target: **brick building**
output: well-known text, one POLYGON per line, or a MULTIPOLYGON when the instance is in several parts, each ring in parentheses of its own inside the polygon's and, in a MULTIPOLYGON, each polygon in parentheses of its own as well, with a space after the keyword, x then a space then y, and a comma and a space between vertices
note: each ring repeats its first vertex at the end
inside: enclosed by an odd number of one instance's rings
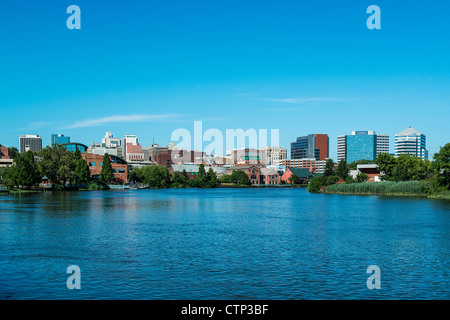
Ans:
POLYGON ((302 183, 306 183, 307 180, 312 178, 314 176, 313 175, 308 169, 302 168, 287 168, 281 179, 286 182, 290 184, 289 179, 294 174, 298 176, 302 182, 302 183))
POLYGON ((270 168, 261 168, 261 173, 260 184, 269 185, 279 185, 281 182, 280 174, 274 169, 270 168))
POLYGON ((239 166, 236 166, 228 168, 227 167, 226 173, 230 175, 234 172, 232 171, 240 170, 244 171, 247 175, 252 185, 257 185, 261 184, 261 168, 255 165, 243 165, 239 166))
POLYGON ((0 159, 10 159, 9 156, 9 149, 1 145, 0 146, 0 159))
MULTIPOLYGON (((85 160, 89 166, 90 174, 92 179, 99 179, 101 172, 103 164, 103 156, 90 153, 85 153, 81 155, 85 160)), ((122 159, 112 155, 111 154, 110 158, 113 171, 115 178, 116 178, 124 182, 128 182, 128 164, 122 159)))

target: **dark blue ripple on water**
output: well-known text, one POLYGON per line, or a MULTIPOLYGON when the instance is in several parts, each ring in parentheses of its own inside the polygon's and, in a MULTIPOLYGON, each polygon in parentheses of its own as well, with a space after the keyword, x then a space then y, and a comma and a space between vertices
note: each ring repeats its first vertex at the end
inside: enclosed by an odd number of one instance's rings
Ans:
POLYGON ((0 299, 448 299, 450 202, 443 200, 310 194, 302 189, 240 189, 186 190, 159 190, 57 193, 0 196, 0 299), (68 290, 66 269, 70 264, 81 267, 82 290, 68 290), (374 264, 381 267, 381 290, 367 290, 367 267, 374 264))

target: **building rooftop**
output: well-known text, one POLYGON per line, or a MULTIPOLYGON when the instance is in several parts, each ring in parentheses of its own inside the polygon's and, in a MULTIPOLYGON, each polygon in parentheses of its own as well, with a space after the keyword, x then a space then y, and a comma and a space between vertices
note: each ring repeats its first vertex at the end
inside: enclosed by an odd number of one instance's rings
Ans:
POLYGON ((408 128, 397 134, 397 136, 408 136, 421 135, 421 133, 414 129, 415 128, 409 127, 408 128))
POLYGON ((301 178, 305 178, 312 177, 313 175, 308 169, 304 168, 288 168, 291 172, 301 178))

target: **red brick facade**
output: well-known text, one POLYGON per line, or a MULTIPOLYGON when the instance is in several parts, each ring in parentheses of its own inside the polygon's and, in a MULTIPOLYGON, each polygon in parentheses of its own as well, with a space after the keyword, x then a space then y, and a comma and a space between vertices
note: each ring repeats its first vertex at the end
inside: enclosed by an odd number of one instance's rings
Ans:
POLYGON ((316 141, 316 148, 320 149, 319 160, 324 160, 328 158, 329 156, 329 139, 327 134, 317 134, 315 135, 316 141))
POLYGON ((244 171, 247 175, 252 185, 257 185, 261 184, 261 171, 259 167, 254 165, 247 166, 245 165, 243 166, 237 166, 227 169, 227 174, 232 174, 233 171, 240 170, 244 171))
MULTIPOLYGON (((99 178, 101 173, 103 161, 103 156, 89 153, 85 153, 81 155, 86 161, 89 167, 91 178, 99 178)), ((128 165, 123 163, 115 163, 119 162, 116 157, 110 155, 112 169, 116 178, 124 182, 127 182, 128 176, 128 165)))
POLYGON ((9 149, 5 147, 0 145, 0 159, 9 159, 9 149))

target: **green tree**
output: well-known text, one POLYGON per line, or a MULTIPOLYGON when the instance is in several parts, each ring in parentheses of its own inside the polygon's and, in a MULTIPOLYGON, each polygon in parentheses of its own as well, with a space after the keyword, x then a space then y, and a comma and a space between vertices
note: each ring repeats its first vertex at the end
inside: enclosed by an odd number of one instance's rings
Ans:
POLYGON ((334 163, 332 159, 327 159, 324 170, 324 175, 325 177, 332 176, 334 173, 334 163))
POLYGON ((78 181, 82 183, 86 183, 90 182, 90 171, 88 166, 86 162, 83 158, 80 157, 77 161, 76 163, 75 172, 78 181))
POLYGON ((171 183, 171 180, 169 171, 166 166, 158 165, 152 165, 150 166, 142 168, 146 171, 146 174, 144 174, 145 178, 143 182, 149 184, 151 188, 169 188, 171 183))
POLYGON ((251 182, 247 175, 244 171, 240 170, 234 170, 231 175, 231 179, 232 183, 238 184, 241 185, 251 185, 251 182))
POLYGON ((200 164, 198 174, 196 181, 196 185, 201 188, 206 187, 207 182, 206 171, 204 167, 204 164, 200 164))
POLYGON ((34 185, 38 184, 42 177, 34 159, 34 155, 32 151, 28 151, 23 154, 19 154, 16 158, 12 167, 8 174, 8 178, 11 179, 11 183, 16 186, 22 186, 29 189, 34 185))
POLYGON ((441 147, 439 152, 435 153, 433 157, 434 161, 433 162, 433 168, 435 171, 436 178, 439 185, 448 189, 450 189, 450 143, 448 143, 443 147, 441 147))
POLYGON ((132 169, 128 171, 128 179, 129 181, 138 182, 138 183, 142 182, 143 174, 142 175, 142 170, 139 168, 132 168, 132 169))
POLYGON ((336 171, 337 176, 344 180, 346 180, 349 174, 349 169, 347 163, 345 159, 341 159, 339 162, 338 167, 336 171))
POLYGON ((46 176, 53 185, 57 185, 61 183, 65 184, 67 180, 71 180, 77 178, 75 171, 77 161, 75 153, 67 150, 65 146, 52 144, 53 145, 43 148, 39 153, 39 159, 38 165, 41 172, 43 176, 46 176))
POLYGON ((9 155, 10 159, 16 159, 16 158, 19 154, 19 153, 18 149, 14 147, 11 147, 7 150, 9 150, 9 155))
POLYGON ((5 187, 12 188, 14 185, 14 183, 12 179, 11 178, 11 174, 12 168, 9 166, 5 166, 7 167, 0 167, 0 185, 7 186, 5 187))
POLYGON ((353 177, 349 175, 346 180, 345 179, 346 184, 356 183, 356 181, 353 177))
POLYGON ((360 183, 365 182, 369 179, 369 176, 365 173, 360 173, 356 175, 356 182, 360 183))
POLYGON ((341 180, 342 179, 338 176, 334 175, 333 176, 329 176, 326 181, 326 185, 328 185, 326 186, 336 184, 337 182, 341 180))
POLYGON ((100 180, 106 183, 112 182, 114 179, 115 178, 112 167, 109 154, 107 153, 105 153, 103 157, 103 163, 100 175, 100 180))
POLYGON ((206 174, 206 187, 211 188, 217 187, 218 185, 218 180, 217 175, 211 167, 210 167, 207 173, 206 174))
POLYGON ((395 157, 386 153, 381 153, 376 156, 375 162, 378 166, 379 171, 383 174, 379 177, 383 180, 392 180, 394 170, 397 164, 397 161, 395 157))
POLYGON ((432 167, 428 160, 425 161, 415 155, 413 156, 406 154, 401 154, 396 160, 396 164, 392 172, 392 177, 388 180, 397 181, 403 181, 420 180, 428 178, 432 171, 432 167))
POLYGON ((298 175, 294 174, 292 174, 288 179, 290 184, 293 185, 297 185, 302 184, 302 181, 298 175))
POLYGON ((308 187, 308 191, 312 193, 318 193, 323 185, 323 177, 321 176, 317 176, 316 174, 310 181, 308 187))

